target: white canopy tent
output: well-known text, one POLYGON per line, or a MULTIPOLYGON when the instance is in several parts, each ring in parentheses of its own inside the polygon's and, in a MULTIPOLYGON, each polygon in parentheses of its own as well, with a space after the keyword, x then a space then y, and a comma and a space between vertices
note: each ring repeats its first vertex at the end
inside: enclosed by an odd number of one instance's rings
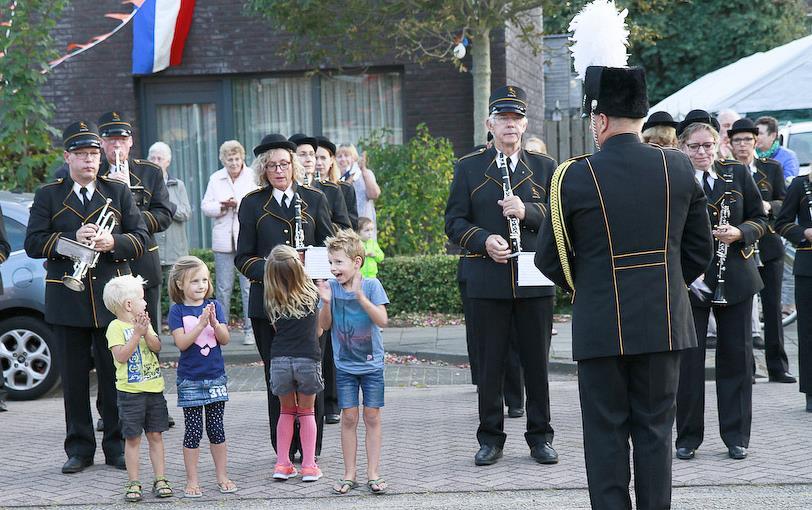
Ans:
POLYGON ((714 112, 729 108, 743 114, 750 112, 804 109, 812 108, 812 34, 766 52, 760 52, 741 59, 702 77, 653 106, 650 111, 667 111, 676 119, 682 119, 690 110, 699 109, 714 112))

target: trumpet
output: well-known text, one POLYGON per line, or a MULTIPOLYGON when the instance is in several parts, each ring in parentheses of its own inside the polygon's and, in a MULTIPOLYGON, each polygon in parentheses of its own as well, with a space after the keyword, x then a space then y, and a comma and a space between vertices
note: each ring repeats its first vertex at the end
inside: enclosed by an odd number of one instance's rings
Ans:
POLYGON ((114 167, 110 169, 110 172, 113 173, 124 171, 125 172, 129 172, 128 160, 126 159, 122 161, 121 156, 121 152, 119 149, 115 149, 115 156, 116 162, 114 167))
POLYGON ((85 291, 85 285, 82 280, 86 277, 88 270, 96 266, 101 253, 93 248, 96 241, 106 233, 111 233, 116 225, 114 212, 108 209, 113 199, 108 198, 101 212, 97 221, 98 230, 88 244, 81 243, 67 239, 60 239, 57 245, 57 252, 74 259, 74 271, 72 275, 64 275, 61 282, 71 290, 78 292, 85 291))

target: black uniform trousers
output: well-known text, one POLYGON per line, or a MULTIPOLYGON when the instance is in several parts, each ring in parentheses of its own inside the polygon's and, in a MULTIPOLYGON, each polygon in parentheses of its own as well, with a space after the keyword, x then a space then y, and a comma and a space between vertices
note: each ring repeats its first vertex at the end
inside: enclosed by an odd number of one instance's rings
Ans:
MULTIPOLYGON (((281 409, 280 399, 272 393, 270 382, 270 357, 271 347, 275 333, 274 328, 268 320, 251 318, 251 322, 256 342, 256 346, 264 365, 264 375, 267 389, 269 422, 271 443, 275 453, 277 449, 277 426, 281 409)), ((318 393, 314 410, 317 429, 316 446, 316 456, 320 455, 322 443, 324 418, 322 393, 318 393)), ((300 448, 297 422, 295 427, 294 436, 289 453, 291 462, 295 454, 300 448)))
MULTIPOLYGON (((511 325, 511 341, 506 361, 504 385, 504 396, 505 404, 512 409, 524 408, 524 385, 521 364, 518 353, 515 325, 511 325)), ((477 385, 479 376, 478 372, 479 368, 477 348, 472 334, 470 330, 468 317, 472 317, 466 292, 466 284, 462 281, 458 281, 463 310, 466 320, 465 325, 467 350, 472 380, 472 384, 477 385)))
POLYGON ((325 387, 321 394, 323 401, 323 406, 324 414, 341 414, 338 405, 335 370, 331 337, 331 330, 325 330, 320 338, 321 350, 323 354, 322 361, 322 375, 325 387))
POLYGON ((593 509, 632 509, 629 491, 630 474, 629 457, 629 436, 634 447, 633 452, 636 507, 642 509, 670 509, 671 495, 671 445, 679 371, 680 351, 673 351, 625 356, 596 358, 578 361, 578 378, 583 427, 585 462, 591 504, 593 509))
MULTIPOLYGON (((149 314, 152 326, 156 333, 160 336, 161 330, 161 314, 160 310, 161 296, 162 285, 156 285, 151 287, 146 287, 144 290, 146 305, 146 309, 149 314)), ((228 313, 226 310, 226 315, 228 319, 228 313)))
POLYGON ((799 377, 800 391, 808 395, 812 393, 812 276, 803 276, 795 275, 795 291, 796 307, 798 311, 797 323, 797 327, 799 347, 799 377))
MULTIPOLYGON (((726 306, 714 306, 713 311, 717 321, 717 342, 715 367, 717 404, 721 437, 726 446, 749 446, 752 416, 752 369, 753 357, 751 331, 752 297, 742 302, 726 306)), ((699 347, 683 350, 682 354, 677 402, 676 425, 677 432, 676 447, 697 449, 704 439, 705 342, 710 307, 692 307, 694 321, 699 347)))
POLYGON ((479 425, 477 436, 480 445, 504 446, 506 435, 503 430, 504 420, 503 386, 505 371, 505 362, 508 355, 512 325, 515 324, 519 358, 525 375, 527 430, 524 437, 530 447, 547 442, 552 443, 554 433, 550 423, 550 411, 548 377, 548 362, 553 304, 553 296, 533 298, 501 299, 488 299, 470 298, 470 330, 476 344, 479 362, 479 425))
POLYGON ((782 374, 789 371, 788 359, 784 346, 784 339, 782 317, 781 294, 783 277, 784 261, 783 256, 764 263, 763 267, 759 267, 759 272, 765 287, 760 291, 764 324, 765 356, 768 372, 782 374))
POLYGON ((96 448, 96 441, 90 405, 90 388, 89 373, 92 367, 91 350, 98 380, 98 391, 101 416, 105 424, 102 447, 106 460, 113 460, 123 454, 123 440, 120 426, 115 385, 115 370, 111 353, 108 347, 105 328, 79 327, 52 325, 55 342, 54 346, 59 363, 62 386, 66 425, 65 451, 68 457, 76 456, 86 459, 93 459, 96 448))

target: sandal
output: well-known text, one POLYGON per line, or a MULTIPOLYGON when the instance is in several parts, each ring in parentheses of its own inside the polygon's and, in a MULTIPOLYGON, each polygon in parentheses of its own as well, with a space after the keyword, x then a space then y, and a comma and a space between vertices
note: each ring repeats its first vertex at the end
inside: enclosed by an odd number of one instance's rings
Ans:
POLYGON ((382 494, 386 492, 387 486, 385 479, 381 478, 376 479, 367 481, 367 485, 371 493, 376 494, 382 494))
POLYGON ((345 479, 340 479, 333 487, 333 492, 340 494, 347 494, 351 490, 357 487, 358 485, 357 481, 353 480, 345 479))
POLYGON ((184 491, 184 498, 198 498, 202 497, 202 493, 199 486, 196 485, 192 486, 187 485, 184 491))
POLYGON ((218 483, 219 492, 223 494, 228 494, 237 492, 238 488, 234 482, 230 480, 226 480, 226 481, 222 483, 218 483))
POLYGON ((130 502, 137 502, 142 500, 142 486, 139 480, 132 480, 127 482, 125 486, 126 491, 125 494, 125 501, 130 502))
POLYGON ((154 479, 152 491, 155 496, 159 498, 166 498, 174 496, 174 492, 165 476, 161 476, 154 479))

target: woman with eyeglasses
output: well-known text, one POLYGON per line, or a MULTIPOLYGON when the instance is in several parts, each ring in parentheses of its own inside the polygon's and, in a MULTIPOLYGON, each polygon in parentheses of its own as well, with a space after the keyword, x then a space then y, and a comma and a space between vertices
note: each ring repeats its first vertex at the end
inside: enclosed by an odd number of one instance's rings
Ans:
POLYGON ((344 199, 352 229, 357 231, 358 227, 358 218, 357 199, 355 190, 351 183, 344 181, 340 179, 341 174, 336 159, 336 145, 326 137, 318 136, 316 138, 318 146, 316 150, 316 168, 321 174, 323 179, 335 184, 339 187, 344 199))
MULTIPOLYGON (((293 175, 301 175, 302 169, 295 157, 296 145, 280 134, 272 134, 264 137, 259 145, 254 148, 255 159, 252 166, 261 188, 245 196, 240 205, 238 215, 241 226, 237 243, 235 267, 250 280, 249 315, 256 340, 257 349, 266 367, 264 373, 268 390, 268 407, 271 443, 276 452, 277 426, 280 414, 280 400, 270 392, 269 371, 272 350, 284 347, 284 339, 278 339, 274 345, 275 331, 265 310, 263 277, 266 258, 274 247, 281 244, 295 246, 296 221, 295 216, 296 200, 301 200, 301 212, 305 246, 324 246, 324 240, 334 233, 327 202, 323 193, 307 186, 299 186, 293 175)), ((322 426, 317 419, 318 436, 322 426)))
POLYGON ((753 255, 753 245, 768 229, 760 194, 749 170, 742 164, 729 160, 714 160, 719 143, 718 122, 705 111, 695 110, 688 114, 678 127, 679 148, 691 159, 697 181, 704 190, 708 201, 708 210, 717 247, 716 254, 705 274, 691 284, 690 298, 699 347, 682 351, 676 415, 677 433, 676 446, 678 459, 693 459, 704 437, 704 387, 706 338, 709 314, 712 309, 717 321, 716 376, 717 405, 721 436, 731 459, 745 459, 749 443, 752 414, 752 376, 751 311, 753 295, 763 287, 753 255), (720 279, 720 253, 726 250, 720 279), (725 222, 722 217, 730 212, 725 222))

